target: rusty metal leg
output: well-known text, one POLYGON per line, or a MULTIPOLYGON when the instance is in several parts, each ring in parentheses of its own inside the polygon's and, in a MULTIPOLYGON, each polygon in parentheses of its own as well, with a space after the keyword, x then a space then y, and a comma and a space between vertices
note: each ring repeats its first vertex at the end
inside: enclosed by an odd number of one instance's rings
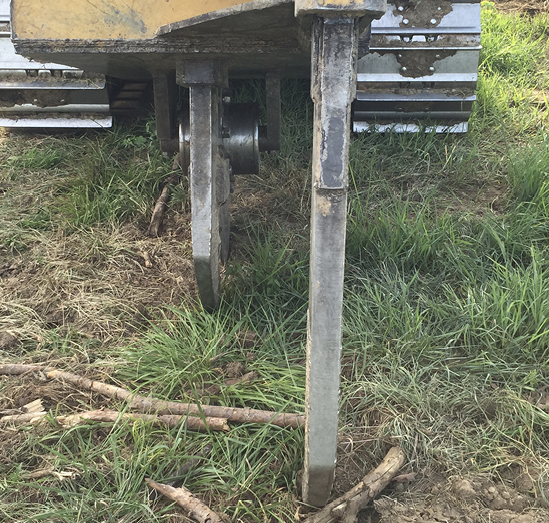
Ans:
POLYGON ((305 455, 303 490, 303 500, 310 505, 324 506, 329 498, 334 478, 337 440, 340 368, 343 286, 344 269, 351 103, 355 96, 358 29, 358 21, 354 18, 316 18, 313 31, 312 66, 312 95, 315 105, 313 153, 310 283, 307 352, 305 455))
POLYGON ((186 82, 190 88, 190 178, 192 221, 193 253, 197 283, 200 299, 205 309, 212 310, 219 306, 220 296, 220 265, 228 250, 229 228, 228 204, 230 187, 230 166, 222 146, 221 127, 222 105, 220 101, 221 87, 213 81, 202 83, 202 78, 215 78, 214 70, 215 64, 193 64, 188 67, 186 82))

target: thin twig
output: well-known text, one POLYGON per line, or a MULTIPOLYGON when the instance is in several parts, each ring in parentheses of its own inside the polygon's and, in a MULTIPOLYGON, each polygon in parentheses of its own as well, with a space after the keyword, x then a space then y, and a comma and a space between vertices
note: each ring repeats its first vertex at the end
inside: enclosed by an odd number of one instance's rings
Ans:
POLYGON ((176 174, 169 176, 163 189, 155 205, 152 215, 150 224, 147 233, 149 237, 158 237, 164 215, 167 209, 167 205, 169 200, 171 187, 179 182, 179 178, 176 174))
POLYGON ((146 478, 145 481, 147 485, 173 501, 186 510, 191 518, 200 523, 222 523, 221 517, 207 506, 200 500, 193 495, 189 490, 184 487, 175 488, 171 486, 155 482, 152 479, 146 478))

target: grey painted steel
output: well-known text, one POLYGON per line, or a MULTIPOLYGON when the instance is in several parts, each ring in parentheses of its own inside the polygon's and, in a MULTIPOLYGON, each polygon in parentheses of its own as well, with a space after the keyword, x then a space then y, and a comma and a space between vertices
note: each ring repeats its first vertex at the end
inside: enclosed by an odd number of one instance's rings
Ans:
POLYGON ((259 174, 260 162, 258 105, 251 103, 242 103, 234 104, 230 103, 224 106, 223 113, 223 144, 229 156, 233 174, 259 174))
POLYGON ((192 221, 193 255, 197 284, 201 303, 206 310, 215 310, 220 304, 220 266, 228 254, 230 193, 230 166, 222 145, 221 126, 222 111, 221 96, 221 86, 215 83, 199 83, 203 81, 217 82, 216 63, 208 62, 202 64, 205 68, 202 72, 193 66, 185 70, 190 74, 180 76, 180 80, 190 87, 190 121, 189 125, 190 143, 190 182, 192 221))
POLYGON ((0 127, 19 128, 108 128, 112 125, 105 79, 103 75, 90 74, 78 69, 54 63, 39 63, 16 54, 10 35, 9 0, 0 0, 0 20, 2 24, 0 34, 0 127))
MULTIPOLYGON (((422 34, 459 33, 480 34, 480 2, 452 2, 452 10, 441 18, 440 22, 426 26, 419 27, 411 20, 407 28, 403 21, 410 18, 406 11, 406 2, 396 0, 391 2, 384 16, 379 19, 372 22, 372 35, 381 34, 403 34, 403 31, 409 33, 422 34)), ((434 1, 438 4, 445 4, 447 0, 434 1)), ((424 7, 428 2, 423 2, 424 7)))
POLYGON ((351 120, 351 103, 355 96, 358 22, 355 18, 318 18, 313 27, 312 71, 311 90, 315 107, 313 149, 311 243, 309 302, 307 348, 305 455, 303 486, 303 500, 310 505, 323 506, 328 500, 333 483, 336 457, 338 422, 342 314, 349 148, 351 120))
POLYGON ((280 150, 281 140, 281 107, 280 84, 281 78, 279 72, 268 72, 265 77, 266 93, 267 125, 260 128, 259 143, 260 151, 265 152, 272 152, 280 150))
POLYGON ((413 132, 424 130, 424 125, 418 125, 417 120, 433 120, 426 128, 438 132, 461 132, 468 127, 458 123, 469 118, 478 76, 477 72, 480 50, 480 4, 476 2, 425 0, 411 2, 392 0, 384 16, 372 22, 369 50, 358 62, 358 98, 353 115, 355 131, 376 129, 413 132), (384 98, 384 104, 376 108, 371 104, 384 94, 391 95, 384 98))
MULTIPOLYGON (((259 174, 260 162, 258 105, 249 103, 223 104, 222 111, 222 143, 224 150, 230 161, 232 174, 259 174)), ((180 163, 183 166, 187 164, 185 159, 189 157, 190 145, 189 114, 187 110, 182 110, 179 119, 179 141, 180 163)))
POLYGON ((437 133, 466 133, 468 129, 468 122, 461 122, 454 124, 439 125, 427 126, 414 123, 393 123, 383 124, 359 122, 354 122, 353 127, 353 132, 380 132, 378 133, 391 132, 401 133, 408 132, 423 132, 428 133, 433 131, 437 133))
POLYGON ((386 9, 386 0, 348 0, 336 2, 329 0, 295 0, 295 12, 296 16, 300 16, 313 14, 321 16, 344 16, 377 18, 383 15, 386 9))
POLYGON ((51 128, 110 128, 112 125, 112 117, 108 116, 95 115, 85 115, 83 116, 76 114, 72 116, 55 116, 39 115, 34 117, 27 114, 19 117, 14 115, 8 115, 0 113, 0 127, 29 129, 34 128, 38 129, 51 128))
POLYGON ((162 151, 173 154, 178 151, 178 143, 177 136, 178 132, 177 117, 177 110, 178 88, 175 79, 175 75, 173 71, 168 71, 154 75, 153 80, 154 106, 155 109, 156 127, 157 135, 162 151))

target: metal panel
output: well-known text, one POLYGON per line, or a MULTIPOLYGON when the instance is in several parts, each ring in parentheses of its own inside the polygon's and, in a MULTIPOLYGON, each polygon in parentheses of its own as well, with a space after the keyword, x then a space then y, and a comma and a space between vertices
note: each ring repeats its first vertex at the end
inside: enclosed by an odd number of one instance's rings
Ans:
POLYGON ((429 132, 444 133, 466 133, 468 129, 468 122, 461 122, 454 124, 444 124, 422 125, 414 123, 377 123, 355 122, 353 126, 353 132, 377 132, 381 133, 386 132, 394 132, 398 133, 411 132, 415 133, 420 132, 431 133, 429 132))
MULTIPOLYGON (((415 25, 412 17, 407 14, 407 2, 397 2, 388 5, 387 13, 381 18, 372 22, 372 35, 380 34, 384 35, 401 34, 436 34, 440 33, 461 34, 480 34, 480 3, 451 3, 452 10, 438 21, 435 13, 427 25, 415 25)), ((448 0, 439 0, 436 7, 436 11, 441 12, 444 4, 449 4, 448 0)), ((427 2, 423 2, 423 7, 418 3, 418 8, 423 9, 427 6, 427 2)))
POLYGON ((432 0, 410 1, 397 0, 388 7, 387 13, 379 20, 372 22, 369 52, 359 60, 357 78, 359 91, 354 109, 355 131, 377 129, 404 131, 421 130, 424 126, 408 121, 417 120, 444 120, 429 128, 441 132, 450 129, 462 132, 463 126, 456 126, 455 120, 467 120, 471 110, 478 76, 477 72, 480 52, 480 4, 432 0), (379 107, 372 106, 376 101, 379 107))
POLYGON ((95 40, 99 39, 110 40, 149 39, 154 37, 161 26, 203 16, 213 12, 233 9, 236 13, 248 4, 254 4, 257 9, 289 2, 291 0, 208 0, 204 1, 184 0, 168 2, 164 0, 134 0, 130 3, 125 0, 102 0, 98 3, 87 0, 71 0, 69 7, 63 2, 52 2, 52 0, 14 0, 13 5, 13 16, 14 34, 23 39, 64 40, 95 40), (37 12, 40 17, 40 24, 35 24, 37 12))
POLYGON ((15 115, 11 117, 4 115, 0 112, 0 127, 13 128, 56 128, 60 129, 67 128, 108 128, 112 126, 112 117, 99 115, 76 115, 70 116, 64 115, 60 117, 53 115, 46 117, 39 115, 34 116, 29 114, 19 117, 15 115))
POLYGON ((0 0, 0 22, 9 22, 10 18, 10 0, 0 0))

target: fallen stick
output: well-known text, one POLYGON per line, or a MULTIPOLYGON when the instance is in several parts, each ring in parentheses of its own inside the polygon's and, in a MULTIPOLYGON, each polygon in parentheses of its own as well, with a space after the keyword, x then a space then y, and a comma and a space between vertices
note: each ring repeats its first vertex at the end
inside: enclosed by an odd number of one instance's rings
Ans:
POLYGON ((283 413, 279 414, 274 412, 247 408, 238 408, 175 402, 162 400, 152 397, 147 397, 135 394, 123 388, 88 379, 71 373, 36 365, 17 365, 5 364, 0 366, 0 374, 14 375, 40 371, 46 374, 47 378, 68 382, 80 388, 98 393, 108 397, 126 402, 129 408, 145 413, 181 415, 195 415, 226 419, 231 422, 244 423, 260 423, 276 425, 280 427, 295 428, 304 426, 305 419, 303 415, 283 413))
POLYGON ((41 412, 23 413, 21 414, 4 416, 0 418, 0 425, 6 425, 26 423, 35 423, 43 419, 47 414, 46 410, 41 412))
POLYGON ((164 215, 166 211, 170 195, 170 188, 177 183, 179 177, 176 175, 169 176, 163 189, 155 205, 147 233, 151 237, 158 237, 164 215))
MULTIPOLYGON (((66 428, 70 428, 87 422, 87 421, 115 423, 118 419, 133 420, 139 420, 150 421, 158 425, 166 426, 170 428, 177 427, 181 422, 185 423, 187 429, 195 431, 226 431, 230 430, 226 419, 207 417, 203 418, 180 415, 160 415, 160 416, 138 413, 121 413, 111 410, 95 410, 63 416, 58 416, 53 418, 58 424, 66 428)), ((42 412, 27 413, 16 415, 4 416, 0 418, 0 424, 17 424, 26 423, 35 424, 43 420, 48 413, 44 411, 42 412)))
POLYGON ((380 465, 364 477, 361 482, 352 489, 326 506, 315 514, 306 519, 306 523, 332 523, 338 520, 348 523, 353 523, 356 519, 358 512, 364 508, 368 503, 379 495, 397 473, 404 463, 405 459, 405 453, 398 447, 392 447, 380 465))
POLYGON ((44 411, 41 399, 37 399, 33 401, 22 406, 18 408, 14 408, 0 411, 0 417, 6 416, 19 415, 27 413, 39 413, 44 411))
POLYGON ((158 416, 154 415, 138 413, 121 413, 111 410, 97 410, 79 413, 66 416, 59 416, 54 419, 64 427, 72 427, 86 421, 107 422, 115 422, 120 418, 128 420, 141 420, 150 421, 158 425, 162 425, 171 428, 177 427, 183 420, 187 429, 195 431, 229 431, 230 429, 226 419, 208 417, 202 418, 180 415, 162 415, 158 416))
POLYGON ((146 478, 145 481, 147 485, 173 501, 183 508, 189 513, 189 517, 200 523, 224 523, 219 515, 213 511, 200 500, 193 495, 189 490, 184 487, 175 488, 171 486, 155 482, 152 479, 146 478))

